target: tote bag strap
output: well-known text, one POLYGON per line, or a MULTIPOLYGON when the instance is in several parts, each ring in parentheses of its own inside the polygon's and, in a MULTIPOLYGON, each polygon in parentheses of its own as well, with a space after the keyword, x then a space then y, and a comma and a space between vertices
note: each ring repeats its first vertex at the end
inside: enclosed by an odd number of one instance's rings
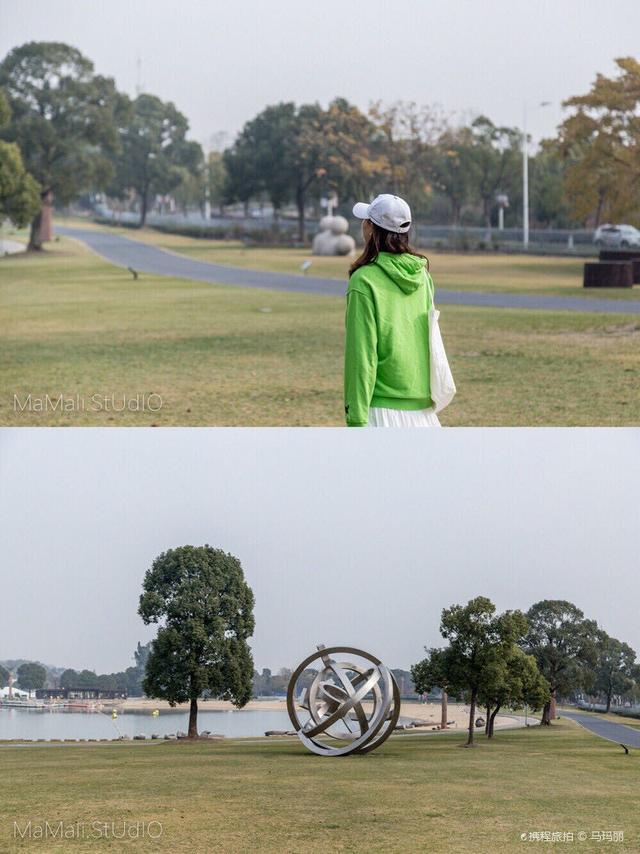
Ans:
POLYGON ((434 289, 435 291, 433 280, 431 276, 429 271, 425 268, 426 284, 427 290, 427 294, 431 299, 431 308, 435 308, 434 289))

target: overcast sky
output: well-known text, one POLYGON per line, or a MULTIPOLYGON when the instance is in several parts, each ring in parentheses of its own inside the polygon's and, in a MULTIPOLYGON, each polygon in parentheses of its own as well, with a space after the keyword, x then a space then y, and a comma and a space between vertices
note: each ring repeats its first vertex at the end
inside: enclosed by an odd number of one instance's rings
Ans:
POLYGON ((389 102, 399 99, 440 105, 459 114, 485 112, 498 124, 521 125, 524 101, 528 101, 529 127, 535 139, 552 134, 562 117, 561 100, 587 91, 597 72, 612 74, 615 57, 637 55, 640 11, 638 0, 618 0, 613 7, 594 0, 408 0, 394 5, 385 0, 346 3, 341 0, 278 0, 277 4, 255 0, 109 0, 0 0, 0 57, 15 46, 30 40, 60 40, 76 46, 94 61, 98 72, 114 77, 119 88, 133 95, 139 81, 144 89, 173 102, 189 117, 193 137, 205 145, 213 134, 228 132, 230 140, 242 125, 268 104, 283 100, 327 102, 339 94, 364 108, 377 99, 389 102))
POLYGON ((151 638, 156 630, 144 627, 136 612, 142 579, 155 556, 171 546, 208 543, 237 555, 256 596, 256 631, 252 644, 257 667, 292 667, 318 644, 348 643, 368 649, 390 665, 407 667, 421 657, 423 645, 438 645, 441 608, 488 594, 500 609, 527 607, 542 598, 569 598, 611 633, 640 649, 640 432, 631 430, 481 430, 383 431, 323 429, 130 429, 21 429, 0 431, 0 521, 3 607, 0 622, 0 659, 23 657, 55 665, 111 671, 128 667, 137 641, 151 638))

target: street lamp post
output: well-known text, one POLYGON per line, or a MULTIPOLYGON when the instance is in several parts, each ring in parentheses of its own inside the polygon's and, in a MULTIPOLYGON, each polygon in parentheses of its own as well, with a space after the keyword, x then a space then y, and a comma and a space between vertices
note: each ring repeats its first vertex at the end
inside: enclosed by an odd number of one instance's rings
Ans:
MULTIPOLYGON (((528 155, 527 115, 527 109, 526 102, 523 103, 523 138, 522 142, 523 158, 523 246, 526 251, 529 246, 529 178, 528 155)), ((549 106, 552 102, 544 101, 537 105, 541 107, 549 106)))
POLYGON ((526 251, 529 245, 529 191, 528 148, 527 125, 527 112, 525 103, 523 109, 523 246, 526 251))

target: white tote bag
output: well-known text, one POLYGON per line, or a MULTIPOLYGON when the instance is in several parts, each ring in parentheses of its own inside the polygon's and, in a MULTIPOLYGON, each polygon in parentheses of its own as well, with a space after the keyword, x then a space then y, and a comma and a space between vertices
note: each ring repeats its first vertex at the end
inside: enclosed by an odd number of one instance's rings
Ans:
POLYGON ((434 306, 434 286, 430 275, 427 271, 427 284, 431 294, 431 308, 428 313, 430 360, 430 383, 431 397, 434 403, 435 411, 439 412, 449 405, 456 393, 456 388, 448 361, 439 326, 439 319, 440 313, 434 306))

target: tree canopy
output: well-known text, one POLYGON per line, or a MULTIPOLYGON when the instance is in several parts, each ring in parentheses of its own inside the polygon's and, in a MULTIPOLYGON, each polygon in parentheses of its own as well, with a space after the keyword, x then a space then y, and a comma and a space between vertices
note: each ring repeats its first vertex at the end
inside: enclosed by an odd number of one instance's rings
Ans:
POLYGON ((566 694, 579 688, 588 687, 593 682, 593 669, 597 661, 596 646, 598 631, 595 621, 585 619, 583 612, 567 600, 543 600, 533 605, 527 612, 529 627, 524 643, 524 649, 535 658, 539 669, 549 683, 550 697, 543 709, 542 723, 547 726, 556 716, 556 701, 559 694, 566 694))
MULTIPOLYGON (((2 133, 6 141, 18 143, 27 170, 39 184, 43 197, 52 194, 65 203, 77 198, 82 191, 106 186, 112 171, 110 155, 117 147, 117 119, 126 99, 117 92, 113 80, 94 73, 92 62, 76 49, 60 42, 30 42, 11 50, 0 65, 0 85, 7 94, 11 111, 11 121, 2 133)), ((40 219, 37 213, 32 222, 30 248, 40 248, 40 219)))
POLYGON ((597 664, 595 684, 595 689, 604 695, 606 704, 606 712, 610 712, 613 695, 626 695, 633 689, 638 670, 636 663, 636 653, 629 645, 609 636, 606 632, 601 631, 597 638, 597 664))
POLYGON ((240 708, 250 700, 252 689, 253 662, 248 640, 254 631, 253 594, 245 580, 240 560, 223 551, 206 545, 201 547, 185 546, 169 550, 157 557, 145 576, 139 604, 139 613, 145 624, 155 623, 160 626, 146 663, 146 674, 143 684, 146 695, 167 699, 171 705, 190 701, 189 737, 197 737, 197 700, 204 694, 220 699, 229 700, 240 708))
POLYGON ((137 192, 140 199, 140 226, 145 224, 151 195, 166 194, 183 183, 188 176, 202 170, 203 156, 200 144, 186 140, 188 121, 172 102, 164 102, 157 97, 149 94, 140 94, 130 105, 126 118, 119 128, 119 151, 115 159, 116 172, 111 187, 112 192, 121 194, 132 188, 137 192))
POLYGON ((573 111, 559 128, 559 145, 567 162, 566 187, 575 219, 584 219, 593 213, 596 225, 604 219, 612 221, 640 216, 638 200, 640 185, 640 62, 632 57, 616 59, 619 73, 615 78, 599 74, 588 93, 568 99, 564 105, 573 111))
POLYGON ((440 650, 430 650, 426 659, 411 668, 418 687, 428 689, 435 684, 454 693, 464 693, 469 697, 470 705, 467 746, 472 746, 474 742, 475 718, 477 704, 481 690, 488 682, 490 673, 494 672, 500 660, 512 654, 515 646, 525 634, 527 625, 524 615, 518 611, 509 611, 497 616, 495 606, 487 597, 476 597, 464 605, 454 605, 442 612, 440 628, 441 635, 449 642, 448 646, 440 650))
POLYGON ((17 681, 18 687, 26 691, 29 691, 41 688, 44 686, 46 679, 46 669, 41 665, 35 662, 25 662, 18 667, 17 672, 17 681))

